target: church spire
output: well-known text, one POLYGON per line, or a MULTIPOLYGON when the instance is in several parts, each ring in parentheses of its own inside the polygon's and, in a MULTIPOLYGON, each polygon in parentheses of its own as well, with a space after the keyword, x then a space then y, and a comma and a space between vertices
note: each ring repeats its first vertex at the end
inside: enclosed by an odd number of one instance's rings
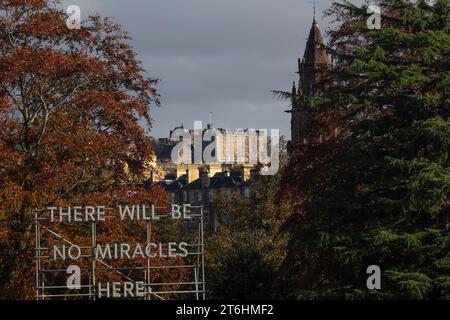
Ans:
POLYGON ((330 62, 328 54, 324 47, 324 42, 323 37, 318 25, 317 21, 314 19, 312 27, 311 27, 304 55, 304 63, 321 64, 329 64, 330 62))
POLYGON ((308 136, 311 130, 312 112, 308 107, 302 104, 303 99, 297 99, 297 96, 315 97, 321 94, 325 90, 327 85, 324 80, 324 72, 331 67, 331 61, 328 53, 325 48, 325 44, 316 18, 316 0, 313 3, 313 20, 303 57, 298 59, 298 73, 300 78, 298 91, 294 83, 292 90, 291 131, 292 141, 292 145, 296 145, 300 143, 307 143, 308 136))
MULTIPOLYGON (((325 47, 325 45, 321 31, 315 17, 315 8, 314 11, 314 15, 312 27, 311 27, 304 54, 299 67, 301 94, 308 96, 314 96, 318 94, 317 82, 320 71, 322 69, 330 67, 331 63, 329 55, 325 47)), ((315 1, 314 3, 314 9, 315 7, 315 1)))

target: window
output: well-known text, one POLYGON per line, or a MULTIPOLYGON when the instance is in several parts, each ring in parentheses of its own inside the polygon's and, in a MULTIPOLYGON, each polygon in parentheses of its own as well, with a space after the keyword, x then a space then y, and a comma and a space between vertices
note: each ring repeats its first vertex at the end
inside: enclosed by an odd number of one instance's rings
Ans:
POLYGON ((214 201, 214 197, 215 195, 214 190, 209 190, 208 195, 208 200, 209 202, 213 202, 214 201))
POLYGON ((190 194, 190 198, 191 202, 198 202, 202 201, 202 195, 201 191, 194 191, 190 194))

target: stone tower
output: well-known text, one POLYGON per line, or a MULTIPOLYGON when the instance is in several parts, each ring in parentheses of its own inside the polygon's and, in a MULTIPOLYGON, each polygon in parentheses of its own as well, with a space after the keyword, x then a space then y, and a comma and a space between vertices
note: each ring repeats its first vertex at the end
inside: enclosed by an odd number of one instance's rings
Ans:
POLYGON ((292 89, 293 98, 292 110, 288 111, 291 115, 291 123, 292 145, 296 145, 300 143, 307 143, 306 139, 310 126, 311 115, 309 110, 295 102, 297 95, 312 97, 318 96, 325 88, 320 83, 320 77, 323 71, 331 67, 331 63, 329 55, 324 46, 323 38, 317 22, 314 17, 303 58, 298 60, 299 85, 297 90, 295 82, 292 89))

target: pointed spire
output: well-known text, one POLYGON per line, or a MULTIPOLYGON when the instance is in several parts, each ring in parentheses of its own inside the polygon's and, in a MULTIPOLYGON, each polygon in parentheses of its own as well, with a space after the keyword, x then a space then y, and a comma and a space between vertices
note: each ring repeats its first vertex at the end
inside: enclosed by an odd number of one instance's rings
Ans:
POLYGON ((304 56, 304 63, 311 64, 329 64, 330 60, 328 54, 324 48, 324 42, 322 34, 318 26, 318 24, 314 18, 313 24, 310 31, 305 51, 304 56))
POLYGON ((300 79, 300 93, 307 96, 313 96, 317 95, 319 90, 317 86, 319 75, 322 69, 331 67, 331 61, 328 53, 325 48, 325 44, 318 24, 316 20, 316 1, 314 1, 314 14, 313 23, 309 34, 303 58, 301 61, 299 69, 300 79))

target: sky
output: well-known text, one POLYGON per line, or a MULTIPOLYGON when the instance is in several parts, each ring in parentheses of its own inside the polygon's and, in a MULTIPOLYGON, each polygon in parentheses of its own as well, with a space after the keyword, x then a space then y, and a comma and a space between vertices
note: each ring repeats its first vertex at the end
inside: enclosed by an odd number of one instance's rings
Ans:
MULTIPOLYGON (((93 13, 111 17, 133 37, 132 44, 150 77, 161 79, 158 88, 161 97, 161 107, 154 107, 152 111, 154 122, 151 133, 155 138, 169 137, 169 131, 182 123, 187 128, 193 128, 195 119, 208 124, 211 111, 214 126, 222 128, 280 129, 282 135, 290 139, 290 115, 284 112, 290 107, 287 102, 274 100, 272 90, 290 91, 293 81, 298 81, 297 70, 297 59, 303 55, 313 16, 312 1, 302 0, 95 0, 64 0, 61 6, 78 5, 84 18, 93 13)), ((327 19, 323 18, 322 12, 332 4, 332 0, 321 0, 317 5, 317 19, 324 36, 328 26, 327 19)))

